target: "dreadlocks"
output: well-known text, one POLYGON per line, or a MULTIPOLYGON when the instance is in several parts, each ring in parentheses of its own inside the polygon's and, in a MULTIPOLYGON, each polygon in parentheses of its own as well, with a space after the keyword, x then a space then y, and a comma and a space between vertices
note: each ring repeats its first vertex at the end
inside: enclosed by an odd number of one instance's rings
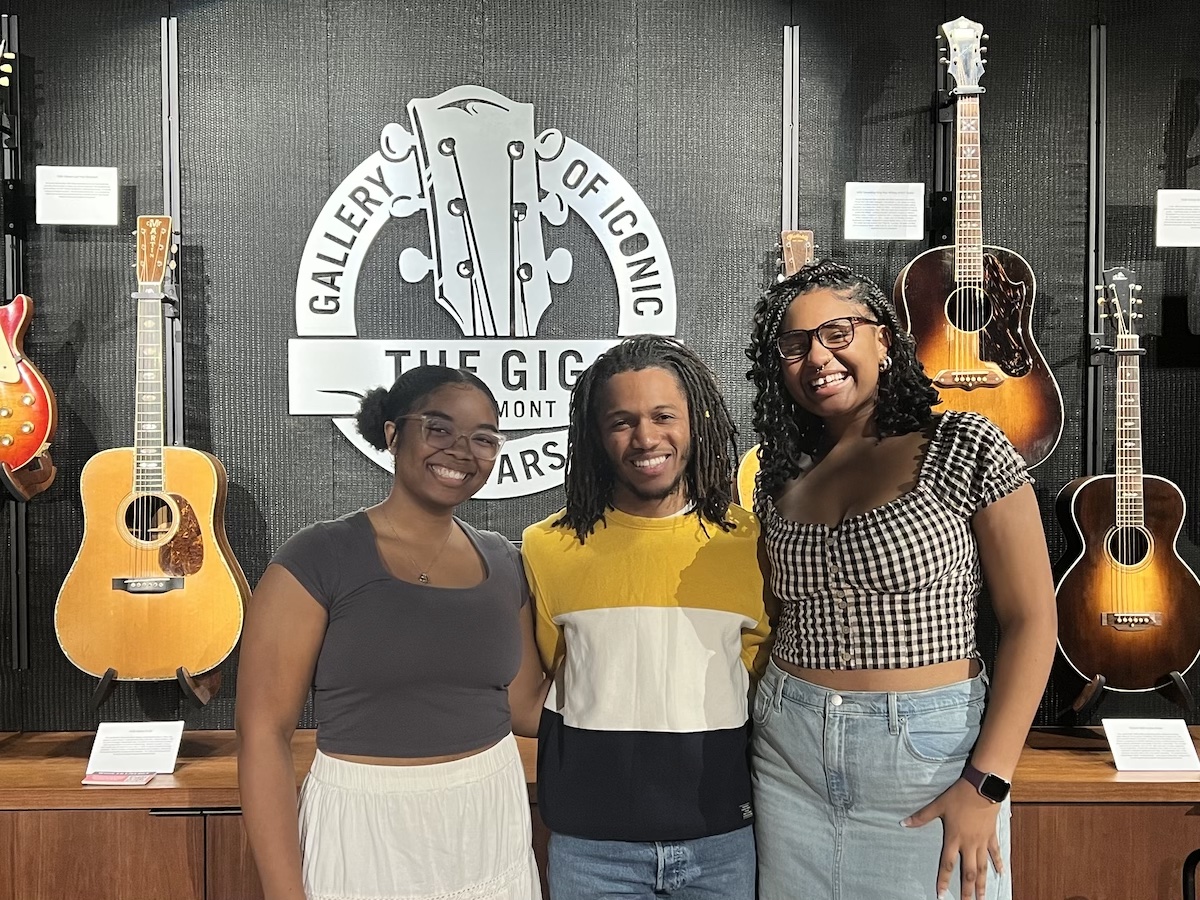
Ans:
POLYGON ((900 330, 893 305, 875 283, 847 268, 824 259, 801 270, 766 289, 756 306, 751 343, 746 353, 752 364, 746 377, 756 385, 753 424, 760 441, 760 467, 758 490, 771 495, 801 471, 801 455, 814 456, 825 431, 822 420, 799 406, 783 386, 781 360, 775 345, 785 313, 796 298, 816 288, 829 288, 839 293, 846 302, 865 306, 893 337, 888 352, 893 365, 880 375, 874 422, 880 437, 909 433, 927 427, 933 420, 932 406, 940 400, 916 355, 916 344, 910 333, 900 330))
POLYGON ((732 525, 726 517, 732 499, 733 461, 737 458, 734 423, 713 374, 693 352, 674 339, 655 335, 639 335, 626 338, 597 358, 578 380, 571 395, 568 440, 568 460, 565 478, 566 503, 563 515, 552 524, 570 526, 582 544, 612 505, 616 477, 603 445, 596 420, 596 405, 608 381, 618 373, 659 367, 673 374, 687 399, 691 448, 684 478, 688 497, 700 517, 727 531, 732 525))

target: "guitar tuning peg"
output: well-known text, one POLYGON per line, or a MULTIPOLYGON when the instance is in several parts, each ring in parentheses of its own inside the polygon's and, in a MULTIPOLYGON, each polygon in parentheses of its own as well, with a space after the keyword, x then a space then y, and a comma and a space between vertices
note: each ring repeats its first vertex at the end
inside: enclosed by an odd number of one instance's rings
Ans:
POLYGON ((0 66, 0 71, 7 74, 11 74, 13 70, 12 65, 7 63, 2 63, 0 66))
POLYGON ((990 35, 986 33, 984 33, 981 39, 982 41, 986 41, 990 39, 990 35))
POLYGON ((4 76, 0 76, 0 87, 6 88, 10 86, 10 81, 8 77, 4 76))
POLYGON ((948 65, 950 60, 946 57, 939 57, 938 63, 948 65))

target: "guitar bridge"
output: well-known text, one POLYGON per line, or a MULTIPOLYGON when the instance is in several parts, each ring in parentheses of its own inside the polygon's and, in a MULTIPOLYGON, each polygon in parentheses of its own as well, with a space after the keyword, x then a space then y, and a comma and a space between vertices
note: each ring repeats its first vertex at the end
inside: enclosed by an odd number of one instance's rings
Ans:
POLYGON ((1162 612, 1122 613, 1107 612, 1101 614, 1101 626, 1111 627, 1118 631, 1142 631, 1152 627, 1160 627, 1162 623, 1162 612))
POLYGON ((940 370, 932 380, 935 386, 941 389, 957 389, 969 391, 981 387, 997 387, 1003 383, 1005 378, 1000 372, 990 369, 976 369, 974 370, 940 370))
POLYGON ((161 594, 184 588, 184 577, 150 577, 148 578, 112 578, 112 589, 134 594, 161 594))

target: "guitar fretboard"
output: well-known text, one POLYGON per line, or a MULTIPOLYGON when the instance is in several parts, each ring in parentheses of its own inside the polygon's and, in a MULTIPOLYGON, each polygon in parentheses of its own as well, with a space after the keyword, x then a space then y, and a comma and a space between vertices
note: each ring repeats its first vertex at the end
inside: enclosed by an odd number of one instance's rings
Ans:
POLYGON ((134 490, 138 493, 159 493, 163 491, 163 383, 162 360, 162 311, 161 298, 138 298, 137 340, 135 373, 136 385, 136 402, 134 446, 135 452, 134 490))
POLYGON ((957 102, 957 117, 955 221, 955 281, 960 284, 982 282, 983 278, 979 104, 977 95, 960 96, 957 102))
MULTIPOLYGON (((1139 355, 1135 352, 1118 353, 1117 375, 1116 512, 1116 527, 1141 527, 1144 523, 1143 486, 1142 474, 1139 355)), ((1117 334, 1117 351, 1139 350, 1139 336, 1133 333, 1117 334)))

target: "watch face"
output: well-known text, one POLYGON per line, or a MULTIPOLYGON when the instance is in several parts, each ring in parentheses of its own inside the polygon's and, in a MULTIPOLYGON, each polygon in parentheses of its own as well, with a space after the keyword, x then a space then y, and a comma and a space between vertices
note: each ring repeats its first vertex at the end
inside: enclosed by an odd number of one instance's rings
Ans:
POLYGON ((1001 802, 1008 796, 1010 789, 1010 784, 1000 777, 990 773, 985 773, 978 787, 978 792, 987 799, 997 803, 1001 802))

